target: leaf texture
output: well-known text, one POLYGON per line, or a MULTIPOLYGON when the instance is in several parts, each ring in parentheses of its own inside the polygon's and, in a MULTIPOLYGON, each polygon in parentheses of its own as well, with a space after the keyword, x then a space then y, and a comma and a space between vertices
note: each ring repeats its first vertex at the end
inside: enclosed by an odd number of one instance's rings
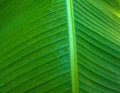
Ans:
POLYGON ((0 93, 120 93, 120 0, 0 0, 0 93))
POLYGON ((2 14, 0 18, 1 22, 0 29, 1 29, 0 34, 0 45, 1 43, 0 49, 1 53, 0 54, 0 93, 24 93, 22 92, 29 93, 56 93, 71 92, 71 83, 69 51, 68 33, 66 9, 66 5, 63 1, 63 0, 30 0, 7 0, 3 2, 1 2, 0 13, 2 14))
MULTIPOLYGON (((120 78, 119 79, 120 73, 120 42, 119 38, 120 32, 120 19, 114 14, 116 13, 112 13, 114 11, 108 11, 107 9, 111 10, 110 9, 112 8, 107 7, 108 3, 107 3, 103 0, 92 0, 74 0, 74 5, 75 25, 76 35, 77 51, 77 55, 78 75, 78 81, 79 93, 119 93, 120 91, 120 82, 119 84, 120 78), (101 3, 105 4, 100 6, 99 6, 98 2, 101 3), (104 11, 100 8, 102 7, 105 9, 104 11), (108 14, 111 12, 112 14, 108 14)), ((111 2, 109 1, 108 1, 109 3, 111 2)))

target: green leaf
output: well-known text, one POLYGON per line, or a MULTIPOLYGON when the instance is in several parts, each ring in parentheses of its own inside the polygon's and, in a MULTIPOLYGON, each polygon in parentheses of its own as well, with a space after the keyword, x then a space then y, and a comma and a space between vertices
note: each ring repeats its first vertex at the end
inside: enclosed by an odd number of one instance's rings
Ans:
POLYGON ((0 0, 0 93, 119 93, 120 91, 120 0, 0 0))

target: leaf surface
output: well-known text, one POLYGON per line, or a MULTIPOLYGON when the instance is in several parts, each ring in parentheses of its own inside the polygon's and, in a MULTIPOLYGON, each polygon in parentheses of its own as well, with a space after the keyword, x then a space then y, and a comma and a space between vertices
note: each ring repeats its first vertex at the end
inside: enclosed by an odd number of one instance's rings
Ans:
POLYGON ((0 0, 0 93, 119 93, 120 91, 120 28, 120 0, 0 0))

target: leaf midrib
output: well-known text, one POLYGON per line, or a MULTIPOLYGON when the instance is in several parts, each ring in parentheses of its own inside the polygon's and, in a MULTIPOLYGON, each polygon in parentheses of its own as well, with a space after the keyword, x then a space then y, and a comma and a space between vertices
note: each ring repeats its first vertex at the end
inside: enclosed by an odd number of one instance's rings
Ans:
POLYGON ((77 59, 76 48, 76 44, 75 31, 74 20, 73 5, 73 1, 71 0, 66 0, 67 12, 68 24, 68 28, 69 40, 70 56, 71 66, 71 70, 72 84, 72 92, 74 93, 78 93, 78 82, 77 67, 77 59))

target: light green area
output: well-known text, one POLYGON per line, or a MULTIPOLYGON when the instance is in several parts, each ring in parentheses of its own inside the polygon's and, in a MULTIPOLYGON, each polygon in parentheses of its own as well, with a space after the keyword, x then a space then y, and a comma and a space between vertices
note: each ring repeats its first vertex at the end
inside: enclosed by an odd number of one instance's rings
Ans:
POLYGON ((68 29, 69 39, 70 53, 71 66, 71 70, 72 84, 72 89, 73 93, 78 93, 78 82, 77 67, 77 63, 76 48, 76 42, 75 33, 74 20, 73 22, 74 18, 73 9, 73 4, 72 0, 66 0, 67 8, 68 22, 68 26, 69 28, 68 29))

